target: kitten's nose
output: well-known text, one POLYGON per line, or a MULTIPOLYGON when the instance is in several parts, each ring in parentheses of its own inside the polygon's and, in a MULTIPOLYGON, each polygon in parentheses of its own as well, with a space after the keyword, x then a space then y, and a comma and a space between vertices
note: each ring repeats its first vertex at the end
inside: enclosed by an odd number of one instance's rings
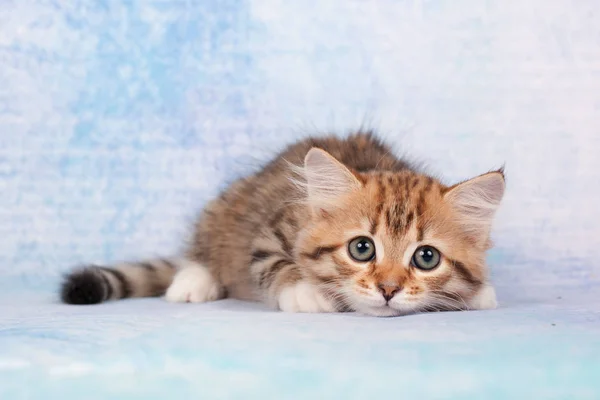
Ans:
POLYGON ((391 300, 394 296, 395 294, 401 290, 401 287, 396 285, 389 285, 379 284, 378 287, 384 298, 387 301, 391 300))

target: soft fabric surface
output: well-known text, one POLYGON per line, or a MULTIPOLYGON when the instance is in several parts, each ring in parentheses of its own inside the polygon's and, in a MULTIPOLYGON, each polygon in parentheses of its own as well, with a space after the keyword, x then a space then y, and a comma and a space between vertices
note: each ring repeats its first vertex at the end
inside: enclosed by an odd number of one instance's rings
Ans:
POLYGON ((352 314, 309 315, 276 313, 261 306, 228 300, 202 305, 175 305, 156 299, 131 300, 81 308, 54 304, 49 297, 30 294, 17 296, 21 305, 15 307, 15 299, 4 299, 0 304, 1 321, 0 342, 0 398, 124 398, 298 398, 379 398, 393 396, 400 398, 485 398, 496 399, 533 398, 596 399, 600 394, 600 308, 597 301, 590 306, 594 293, 584 297, 578 292, 565 290, 530 301, 507 302, 498 310, 486 312, 441 313, 379 319, 352 314))
POLYGON ((507 1, 319 1, 233 0, 220 2, 157 0, 49 2, 0 0, 0 378, 0 398, 340 398, 600 398, 600 158, 600 3, 594 0, 567 2, 557 0, 507 1), (55 293, 61 273, 82 262, 101 262, 177 253, 199 208, 232 180, 254 170, 287 143, 317 131, 345 132, 361 125, 376 128, 403 154, 426 163, 430 171, 451 183, 506 164, 508 190, 496 222, 490 264, 502 307, 496 311, 428 314, 381 320, 357 315, 287 315, 231 300, 204 305, 170 305, 159 299, 130 300, 88 307, 58 305, 55 293))

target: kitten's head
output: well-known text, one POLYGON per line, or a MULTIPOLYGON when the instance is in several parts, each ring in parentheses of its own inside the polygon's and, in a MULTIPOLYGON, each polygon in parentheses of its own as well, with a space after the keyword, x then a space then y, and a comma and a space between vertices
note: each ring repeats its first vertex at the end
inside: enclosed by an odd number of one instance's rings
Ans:
POLYGON ((492 246, 489 238, 492 220, 503 195, 505 186, 503 171, 491 172, 449 187, 428 176, 409 171, 360 173, 350 170, 323 150, 314 148, 306 155, 304 169, 308 202, 311 209, 312 221, 300 237, 298 255, 314 274, 314 279, 328 295, 349 309, 380 316, 398 315, 415 311, 427 311, 457 309, 490 308, 495 306, 495 295, 488 283, 484 252, 492 246))

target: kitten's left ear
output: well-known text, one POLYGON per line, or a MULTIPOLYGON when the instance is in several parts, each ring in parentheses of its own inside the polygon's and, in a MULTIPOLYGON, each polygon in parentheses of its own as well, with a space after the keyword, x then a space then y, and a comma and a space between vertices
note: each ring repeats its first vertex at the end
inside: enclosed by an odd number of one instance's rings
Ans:
POLYGON ((314 209, 322 209, 326 210, 339 204, 339 197, 349 193, 360 188, 362 185, 353 173, 345 166, 324 150, 317 148, 312 148, 305 157, 304 164, 304 174, 307 182, 308 196, 309 202, 314 209))
POLYGON ((505 180, 503 170, 499 170, 481 175, 451 187, 445 194, 444 198, 458 214, 458 222, 463 225, 468 232, 486 240, 496 211, 500 204, 505 190, 505 180))

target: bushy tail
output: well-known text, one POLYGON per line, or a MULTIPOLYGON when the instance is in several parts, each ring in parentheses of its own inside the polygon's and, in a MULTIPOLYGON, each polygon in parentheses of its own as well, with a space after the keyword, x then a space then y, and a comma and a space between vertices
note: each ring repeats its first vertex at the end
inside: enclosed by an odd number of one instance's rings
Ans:
POLYGON ((121 299, 131 297, 145 297, 162 296, 170 285, 176 272, 187 260, 176 260, 158 259, 150 261, 117 264, 111 267, 106 267, 93 265, 79 268, 69 273, 65 278, 61 287, 61 298, 64 303, 71 304, 96 304, 104 301, 121 299))

